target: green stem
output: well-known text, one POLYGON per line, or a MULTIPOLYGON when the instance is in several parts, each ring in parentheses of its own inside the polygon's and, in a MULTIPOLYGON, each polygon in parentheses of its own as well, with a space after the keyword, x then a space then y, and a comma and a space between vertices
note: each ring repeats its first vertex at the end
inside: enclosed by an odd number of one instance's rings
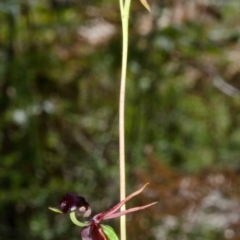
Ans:
MULTIPOLYGON (((126 75, 127 69, 128 47, 128 33, 129 19, 129 15, 131 0, 126 0, 123 4, 123 0, 118 0, 120 1, 120 5, 122 25, 123 42, 122 45, 122 58, 121 81, 120 87, 119 108, 119 151, 120 159, 119 157, 120 171, 120 199, 122 200, 126 198, 126 188, 125 165, 125 124, 124 118, 125 108, 125 95, 126 75)), ((126 216, 122 216, 120 220, 120 226, 121 240, 126 240, 126 216)), ((122 211, 126 210, 125 206, 124 204, 121 208, 121 212, 122 211)))

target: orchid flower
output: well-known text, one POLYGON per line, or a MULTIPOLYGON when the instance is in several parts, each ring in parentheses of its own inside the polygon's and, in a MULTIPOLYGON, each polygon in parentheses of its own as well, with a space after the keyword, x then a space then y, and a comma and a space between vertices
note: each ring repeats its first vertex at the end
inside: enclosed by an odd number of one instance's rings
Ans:
POLYGON ((127 210, 122 211, 118 211, 121 207, 123 205, 132 198, 142 192, 147 185, 146 183, 142 188, 134 192, 125 199, 120 202, 110 209, 104 212, 100 213, 96 215, 88 222, 82 223, 76 218, 76 214, 78 211, 82 212, 84 217, 90 216, 91 212, 90 206, 83 197, 77 196, 78 195, 68 193, 64 195, 58 207, 59 208, 55 208, 49 207, 50 210, 60 213, 70 213, 70 218, 74 224, 78 226, 83 227, 81 231, 81 236, 82 240, 119 240, 114 230, 110 226, 101 224, 101 221, 108 219, 116 218, 129 213, 145 209, 157 203, 158 202, 151 203, 147 205, 131 208, 127 210))

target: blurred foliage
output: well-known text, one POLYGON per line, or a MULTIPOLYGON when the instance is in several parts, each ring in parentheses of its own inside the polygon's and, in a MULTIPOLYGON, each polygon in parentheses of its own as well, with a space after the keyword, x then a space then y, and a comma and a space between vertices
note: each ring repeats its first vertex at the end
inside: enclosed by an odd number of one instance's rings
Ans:
POLYGON ((144 202, 159 201, 158 207, 149 209, 144 215, 137 216, 133 215, 131 220, 134 224, 139 226, 140 232, 135 233, 134 229, 131 233, 136 239, 142 239, 137 236, 146 236, 146 231, 149 235, 149 238, 154 235, 158 239, 235 239, 239 239, 240 235, 238 230, 240 226, 239 210, 240 198, 239 183, 240 185, 240 176, 239 171, 226 167, 222 169, 205 168, 196 174, 184 174, 162 163, 160 159, 156 158, 149 148, 147 152, 147 169, 137 168, 135 174, 142 183, 151 182, 151 184, 136 204, 143 204, 144 202))
MULTIPOLYGON (((117 124, 120 65, 121 61, 121 30, 118 5, 116 1, 37 0, 33 1, 17 0, 1 0, 0 5, 0 128, 0 184, 1 188, 0 201, 0 231, 1 239, 80 239, 78 230, 61 215, 56 216, 47 210, 47 206, 56 204, 65 192, 74 192, 86 197, 96 212, 104 210, 118 201, 118 129, 117 124)), ((162 174, 148 173, 146 160, 143 154, 146 147, 152 146, 156 155, 175 173, 174 168, 183 174, 196 173, 205 168, 228 166, 233 175, 239 166, 240 148, 239 80, 240 74, 239 58, 240 38, 238 23, 239 19, 239 4, 237 0, 215 2, 156 0, 151 0, 152 14, 148 13, 137 0, 133 2, 130 28, 130 49, 126 109, 126 126, 128 191, 131 192, 142 180, 141 176, 151 174, 147 181, 157 184, 162 174), (142 175, 136 174, 135 167, 147 170, 142 175)), ((129 227, 129 238, 138 239, 172 239, 171 234, 176 239, 211 239, 220 239, 221 231, 207 230, 202 226, 193 226, 187 237, 179 224, 169 231, 169 235, 155 235, 161 228, 158 223, 165 220, 159 216, 154 218, 146 210, 142 215, 149 216, 149 221, 145 220, 133 228, 129 227), (139 229, 145 230, 145 235, 138 237, 139 229)), ((153 195, 160 199, 161 195, 156 189, 153 195)), ((169 174, 169 181, 174 181, 174 177, 169 174)), ((136 219, 142 214, 137 212, 136 219)), ((136 223, 129 221, 129 226, 136 223)))

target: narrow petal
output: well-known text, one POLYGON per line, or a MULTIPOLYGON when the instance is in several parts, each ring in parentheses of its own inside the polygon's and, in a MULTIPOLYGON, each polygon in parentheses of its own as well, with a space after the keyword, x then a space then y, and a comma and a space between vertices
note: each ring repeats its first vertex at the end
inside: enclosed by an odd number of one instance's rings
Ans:
POLYGON ((134 192, 128 196, 128 197, 121 201, 109 210, 105 212, 99 214, 94 217, 94 220, 98 222, 100 222, 102 220, 107 218, 107 216, 109 216, 116 212, 117 210, 121 208, 122 204, 123 205, 132 198, 137 195, 141 193, 149 183, 146 183, 142 188, 134 192))
POLYGON ((57 213, 64 213, 62 211, 57 208, 52 207, 48 207, 48 209, 57 213))
POLYGON ((70 218, 73 223, 78 226, 83 227, 91 225, 89 224, 91 223, 83 223, 79 221, 76 217, 76 212, 70 212, 70 218))
POLYGON ((110 219, 119 217, 123 215, 125 215, 129 213, 139 211, 147 208, 158 203, 159 202, 156 202, 146 205, 138 207, 131 208, 127 210, 115 213, 112 214, 104 217, 104 221, 106 219, 110 219))

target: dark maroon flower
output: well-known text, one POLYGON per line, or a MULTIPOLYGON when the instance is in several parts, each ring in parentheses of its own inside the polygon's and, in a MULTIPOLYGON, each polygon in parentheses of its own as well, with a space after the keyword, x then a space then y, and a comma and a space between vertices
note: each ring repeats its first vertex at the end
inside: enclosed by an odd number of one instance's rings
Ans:
POLYGON ((118 240, 117 236, 113 229, 109 226, 101 224, 101 221, 108 219, 120 217, 121 216, 133 212, 145 209, 157 203, 157 202, 152 203, 144 206, 136 207, 126 210, 122 211, 118 211, 126 202, 143 191, 147 184, 145 184, 142 188, 136 191, 110 209, 104 212, 98 214, 94 216, 90 222, 84 223, 80 222, 76 217, 76 210, 78 209, 83 212, 85 217, 90 215, 91 209, 89 205, 84 198, 73 194, 65 194, 58 208, 48 208, 51 210, 61 213, 66 213, 70 212, 70 218, 75 225, 83 227, 81 234, 82 240, 118 240))

